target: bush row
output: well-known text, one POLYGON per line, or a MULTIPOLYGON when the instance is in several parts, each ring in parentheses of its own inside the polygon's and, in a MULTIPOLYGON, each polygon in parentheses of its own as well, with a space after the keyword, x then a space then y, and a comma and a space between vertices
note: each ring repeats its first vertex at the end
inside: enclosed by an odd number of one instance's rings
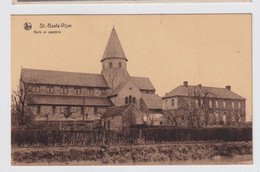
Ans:
POLYGON ((53 130, 35 130, 37 129, 12 131, 11 138, 11 142, 12 146, 36 146, 40 145, 49 146, 75 146, 98 145, 128 145, 162 143, 185 141, 252 141, 252 128, 132 128, 132 129, 120 131, 104 130, 75 130, 71 131, 53 130))

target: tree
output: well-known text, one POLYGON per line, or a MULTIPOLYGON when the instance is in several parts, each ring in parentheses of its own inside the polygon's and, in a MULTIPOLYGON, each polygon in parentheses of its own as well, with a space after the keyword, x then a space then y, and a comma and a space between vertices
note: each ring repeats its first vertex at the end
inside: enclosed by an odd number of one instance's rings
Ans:
POLYGON ((25 83, 21 81, 20 85, 15 92, 15 90, 14 89, 11 95, 11 105, 12 109, 11 111, 12 115, 12 119, 17 119, 19 124, 20 125, 24 125, 29 123, 33 120, 34 114, 32 110, 28 105, 33 103, 32 96, 32 92, 33 86, 27 83, 25 83))
POLYGON ((195 87, 192 87, 188 88, 187 92, 187 96, 179 98, 178 105, 178 109, 175 111, 169 111, 164 113, 164 116, 177 126, 178 124, 177 119, 181 117, 182 116, 186 119, 188 120, 188 125, 191 127, 201 127, 203 123, 204 123, 207 128, 208 124, 208 123, 210 119, 209 115, 210 115, 209 101, 209 97, 211 96, 215 96, 213 92, 210 88, 206 88, 199 86, 195 87))
POLYGON ((174 110, 170 111, 168 110, 163 111, 162 113, 164 117, 167 121, 169 123, 172 125, 175 124, 173 125, 178 126, 178 120, 176 119, 180 118, 180 114, 179 114, 178 110, 174 110))

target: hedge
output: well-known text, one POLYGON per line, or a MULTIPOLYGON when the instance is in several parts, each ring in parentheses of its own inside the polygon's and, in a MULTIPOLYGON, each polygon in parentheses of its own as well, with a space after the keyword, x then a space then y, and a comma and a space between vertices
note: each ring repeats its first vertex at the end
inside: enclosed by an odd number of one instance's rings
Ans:
POLYGON ((252 141, 252 128, 171 128, 159 127, 157 128, 134 128, 127 130, 120 131, 104 130, 100 129, 92 130, 72 130, 68 131, 58 130, 35 129, 27 130, 13 130, 11 134, 11 142, 12 146, 76 146, 99 145, 127 145, 146 144, 163 143, 189 141, 252 141))

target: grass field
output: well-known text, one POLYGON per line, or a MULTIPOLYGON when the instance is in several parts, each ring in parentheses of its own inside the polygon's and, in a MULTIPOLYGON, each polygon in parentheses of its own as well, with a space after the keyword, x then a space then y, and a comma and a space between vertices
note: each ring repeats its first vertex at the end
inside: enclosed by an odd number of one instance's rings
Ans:
POLYGON ((178 165, 201 164, 252 164, 252 142, 181 142, 176 143, 147 145, 127 146, 107 146, 85 147, 35 147, 25 148, 17 147, 11 149, 12 157, 12 165, 178 165))

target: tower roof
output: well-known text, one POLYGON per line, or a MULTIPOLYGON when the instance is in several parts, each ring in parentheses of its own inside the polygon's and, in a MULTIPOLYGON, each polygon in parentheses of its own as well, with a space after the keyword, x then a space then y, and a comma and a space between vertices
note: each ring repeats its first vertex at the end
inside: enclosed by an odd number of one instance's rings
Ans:
POLYGON ((106 59, 115 58, 126 59, 124 60, 128 61, 126 58, 120 42, 117 35, 115 28, 113 26, 113 28, 110 35, 105 51, 102 59, 101 62, 105 60, 106 59))

